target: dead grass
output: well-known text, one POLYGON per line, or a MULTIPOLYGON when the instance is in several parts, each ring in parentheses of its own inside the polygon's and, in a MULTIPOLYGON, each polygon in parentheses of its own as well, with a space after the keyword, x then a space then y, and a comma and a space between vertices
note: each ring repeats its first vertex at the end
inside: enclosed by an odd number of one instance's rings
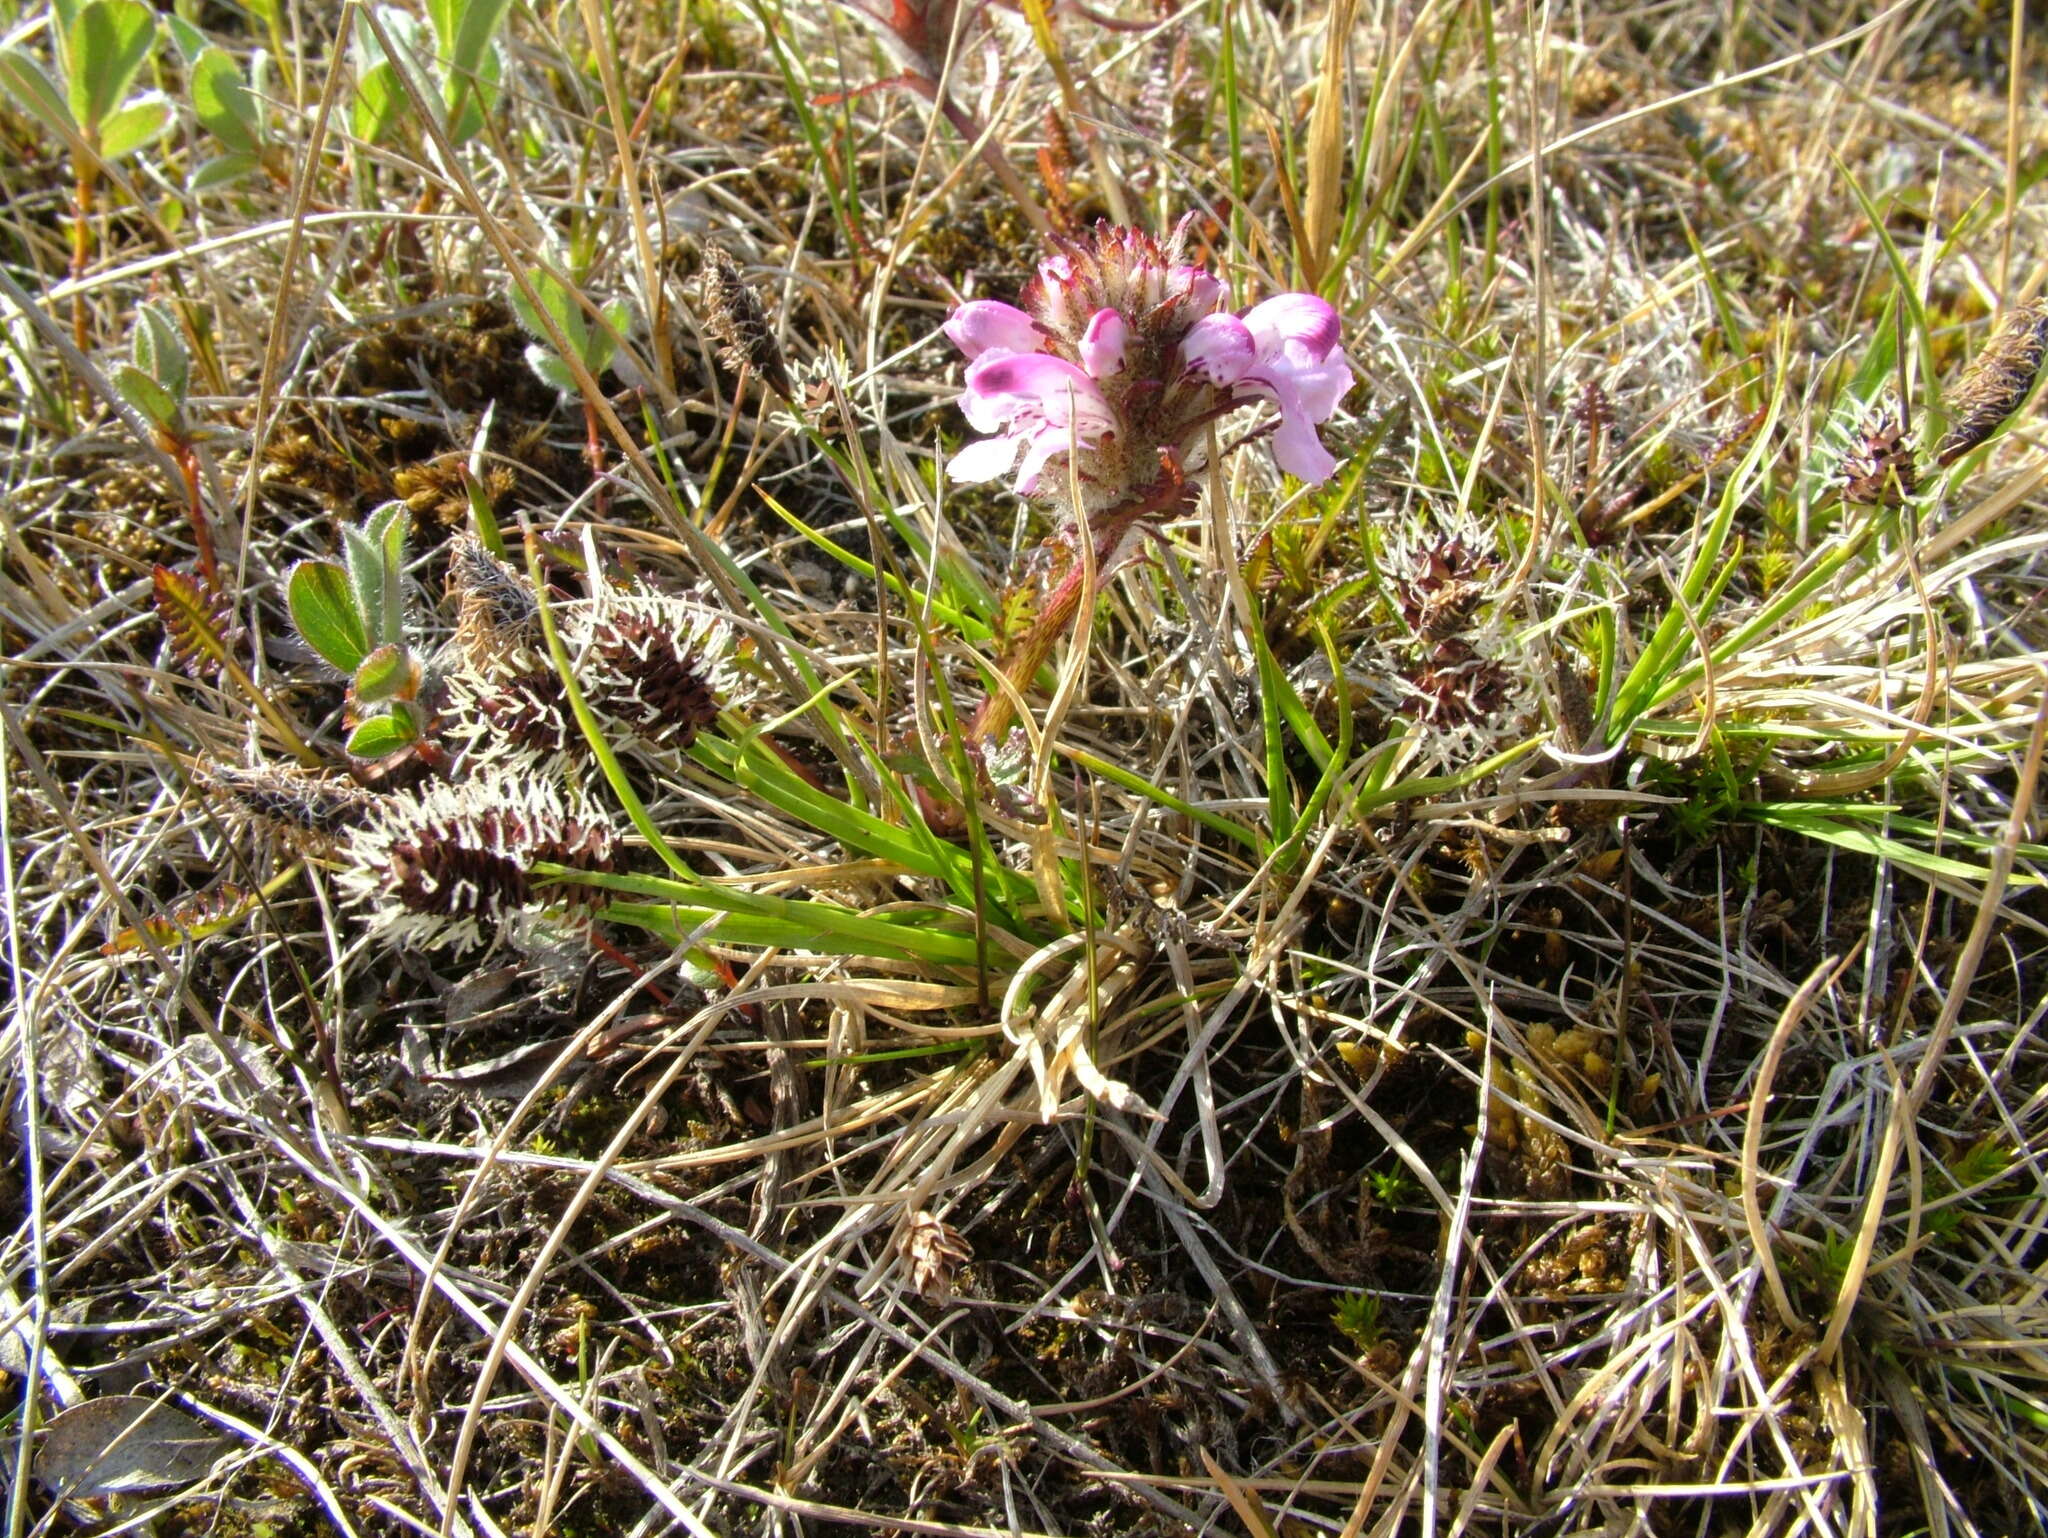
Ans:
MULTIPOLYGON (((2040 451, 2031 419, 1939 470, 1942 397, 2002 311, 2039 292, 2047 118, 2008 81, 2005 29, 1960 2, 1874 9, 1832 29, 1810 8, 1189 5, 1118 31, 1071 10, 961 9, 950 65, 914 90, 857 6, 521 10, 503 42, 503 96, 460 146, 407 99, 387 139, 358 140, 356 67, 325 17, 201 17, 238 64, 267 48, 266 169, 223 191, 184 190, 216 145, 188 116, 101 185, 90 262, 74 277, 67 154, 27 115, 0 104, 5 457, 6 1265, 0 1361, 24 1386, 12 1424, 10 1534, 116 1517, 160 1533, 1000 1532, 2018 1534, 2048 1522, 2048 1257, 2038 781, 2048 703, 2040 451), (342 684, 291 631, 285 575, 393 497, 412 509, 410 646, 452 677, 477 622, 444 593, 451 543, 481 500, 508 532, 543 530, 565 625, 579 559, 722 614, 746 642, 726 722, 687 753, 612 729, 637 823, 595 769, 569 769, 624 834, 599 947, 568 922, 467 956, 381 940, 342 878, 350 847, 221 782, 305 757, 347 786, 342 684), (1090 638, 1040 680, 1024 782, 927 838, 960 765, 947 736, 986 686, 986 605, 1044 530, 1004 495, 945 485, 957 368, 936 327, 959 296, 1011 297, 1036 258, 1034 226, 1114 217, 1162 229, 1184 213, 1244 299, 1320 279, 1363 379, 1329 434, 1345 465, 1329 489, 1284 488, 1259 448, 1229 458, 1201 511, 1104 590, 1090 638), (212 1476, 66 1506, 33 1478, 39 1429, 75 1402, 123 1393, 177 1404, 223 1434, 212 1476), (111 386, 142 301, 165 304, 192 348, 192 463, 224 575, 218 654, 162 620, 154 569, 194 558, 179 465, 111 386), (511 304, 547 278, 630 313, 613 367, 560 397, 529 370, 511 304), (787 401, 713 313, 708 250, 756 292, 791 372, 787 401), (1911 486, 1885 480, 1885 409, 1922 449, 1911 486), (683 886, 740 906, 663 938, 683 886), (974 949, 978 965, 887 942, 906 931, 974 949)), ((354 788, 386 798, 419 762, 354 788)))

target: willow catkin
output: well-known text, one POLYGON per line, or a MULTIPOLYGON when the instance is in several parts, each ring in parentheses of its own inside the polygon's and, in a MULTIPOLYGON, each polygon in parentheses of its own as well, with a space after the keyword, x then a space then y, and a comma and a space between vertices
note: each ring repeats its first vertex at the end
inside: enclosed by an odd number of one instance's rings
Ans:
POLYGON ((747 284, 732 257, 715 245, 705 250, 705 330, 721 344, 720 358, 735 371, 747 366, 788 403, 795 399, 784 356, 769 317, 752 287, 747 284))
POLYGON ((1937 464, 1945 468, 1984 442, 2028 399, 2048 350, 2048 299, 2038 298, 2007 312, 1987 344, 1971 363, 1951 393, 1947 409, 1952 423, 1934 451, 1937 464))
POLYGON ((366 824, 351 833, 343 884, 355 898, 373 905, 373 924, 392 942, 445 943, 462 950, 481 943, 499 926, 536 901, 574 904, 600 900, 595 890, 578 886, 550 887, 542 897, 535 894, 532 867, 541 861, 599 874, 612 870, 615 838, 599 812, 580 800, 568 798, 552 784, 512 773, 492 773, 459 785, 437 784, 422 791, 381 798, 366 824))

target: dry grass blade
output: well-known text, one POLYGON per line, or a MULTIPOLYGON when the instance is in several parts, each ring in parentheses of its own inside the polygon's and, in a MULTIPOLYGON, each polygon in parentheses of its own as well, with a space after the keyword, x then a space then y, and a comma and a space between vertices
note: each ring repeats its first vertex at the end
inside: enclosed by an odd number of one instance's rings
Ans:
POLYGON ((550 1538, 586 1533, 1886 1534, 1981 1538, 2048 1530, 2047 848, 2035 803, 2048 741, 2047 473, 2036 428, 2048 207, 2022 161, 2045 112, 2020 86, 2038 40, 1959 0, 1891 4, 1842 24, 1799 5, 1538 8, 872 0, 228 8, 30 0, 0 57, 0 676, 6 1128, 0 1363, 19 1381, 8 1538, 95 1514, 158 1530, 550 1538), (94 1485, 78 1429, 150 1423, 179 1433, 94 1485))

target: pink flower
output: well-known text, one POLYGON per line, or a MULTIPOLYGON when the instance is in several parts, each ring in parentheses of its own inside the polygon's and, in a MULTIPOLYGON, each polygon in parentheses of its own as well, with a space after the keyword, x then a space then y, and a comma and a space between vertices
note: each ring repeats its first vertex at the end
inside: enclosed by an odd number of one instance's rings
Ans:
POLYGON ((1242 388, 1277 405, 1281 416, 1274 437, 1274 456, 1282 469, 1306 482, 1322 482, 1337 465, 1314 429, 1331 416, 1355 379, 1348 360, 1337 346, 1339 327, 1335 310, 1318 296, 1289 292, 1252 307, 1242 318, 1218 313, 1196 323, 1183 343, 1183 356, 1190 370, 1219 386, 1242 388))
POLYGON ((1225 288, 1213 275, 1180 257, 1186 224, 1168 240, 1102 224, 1088 238, 1058 240, 1015 306, 981 299, 957 307, 943 329, 971 362, 961 405, 971 425, 990 436, 965 446, 947 465, 955 480, 986 482, 1017 467, 1015 490, 1026 495, 1041 490, 1041 473, 1053 457, 1073 451, 1072 473, 1046 478, 1043 495, 1062 505, 1075 485, 1090 515, 1165 506, 1163 486, 1181 483, 1211 442, 1208 430, 1220 418, 1264 400, 1278 409, 1271 440, 1280 468, 1306 482, 1325 481, 1337 465, 1317 434, 1354 382, 1334 308, 1311 293, 1278 294, 1238 316, 1221 310, 1225 288))
POLYGON ((1092 449, 1117 428, 1115 413, 1093 379, 1081 366, 1051 354, 989 351, 970 366, 961 406, 970 423, 980 431, 1000 434, 967 445, 949 461, 948 471, 955 479, 970 482, 991 480, 1007 472, 1024 455, 1013 488, 1022 495, 1035 491, 1041 470, 1052 455, 1074 448, 1092 449))
POLYGON ((1101 379, 1115 375, 1123 369, 1128 326, 1117 310, 1105 308, 1097 311, 1090 320, 1077 345, 1085 371, 1094 378, 1101 379))
POLYGON ((1046 339, 1039 331, 1031 316, 1013 306, 996 301, 972 301, 961 305, 945 323, 943 331, 971 361, 992 350, 1011 352, 1034 352, 1039 350, 1046 339))

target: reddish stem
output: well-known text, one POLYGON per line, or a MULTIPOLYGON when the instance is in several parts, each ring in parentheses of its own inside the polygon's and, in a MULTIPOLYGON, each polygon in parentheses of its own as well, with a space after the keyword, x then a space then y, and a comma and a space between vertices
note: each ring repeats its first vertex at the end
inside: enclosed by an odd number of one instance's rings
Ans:
MULTIPOLYGON (((90 259, 91 245, 91 218, 97 179, 97 165, 88 159, 77 163, 74 192, 75 204, 70 272, 69 276, 75 288, 82 283, 90 259)), ((88 314, 84 292, 80 288, 74 298, 73 328, 75 345, 82 354, 88 351, 88 314)))
POLYGON ((605 516, 608 504, 608 485, 605 480, 606 462, 601 424, 594 404, 587 399, 583 402, 586 427, 586 455, 596 487, 593 505, 597 517, 601 519, 605 516))
POLYGON ((593 949, 625 970, 636 979, 641 979, 646 990, 664 1010, 672 1008, 673 1002, 672 996, 657 984, 645 982, 646 970, 603 937, 593 923, 588 930, 588 939, 593 949))
POLYGON ((186 490, 188 515, 197 551, 199 568, 210 596, 219 594, 217 560, 201 493, 197 454, 188 439, 165 436, 162 445, 177 465, 186 490))
POLYGON ((1167 449, 1160 450, 1162 477, 1127 503, 1090 521, 1094 561, 1088 562, 1076 557, 1043 603, 1028 630, 998 663, 998 673, 1015 688, 996 687, 985 697, 967 729, 969 751, 977 752, 1008 725, 1014 710, 1013 697, 1026 691, 1060 637, 1071 629, 1092 569, 1098 581, 1134 527, 1178 505, 1187 494, 1187 481, 1177 461, 1167 449))

